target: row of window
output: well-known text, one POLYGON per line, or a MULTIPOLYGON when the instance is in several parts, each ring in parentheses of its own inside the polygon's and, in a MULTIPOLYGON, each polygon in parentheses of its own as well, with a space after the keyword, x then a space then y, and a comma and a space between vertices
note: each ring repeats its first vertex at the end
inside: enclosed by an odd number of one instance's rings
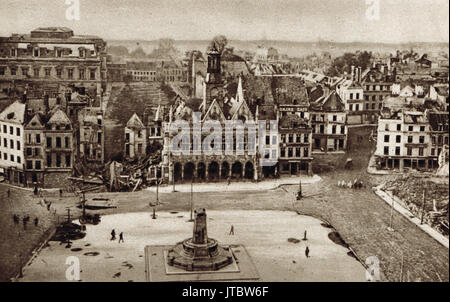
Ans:
POLYGON ((447 136, 437 135, 439 136, 432 136, 431 138, 433 146, 434 144, 435 146, 437 142, 438 145, 446 144, 447 146, 449 143, 449 137, 447 136))
MULTIPOLYGON (((47 154, 47 167, 51 168, 53 167, 71 167, 71 155, 69 154, 64 155, 58 154, 55 155, 55 161, 52 161, 52 157, 51 154, 47 154), (63 166, 63 161, 65 165, 63 166)), ((31 160, 27 160, 26 163, 26 169, 31 170, 35 169, 36 170, 41 170, 42 168, 42 162, 39 160, 33 161, 31 160), (34 166, 33 167, 33 163, 34 161, 34 166)))
POLYGON ((302 147, 304 148, 297 147, 299 148, 281 148, 280 151, 280 157, 283 158, 292 158, 297 157, 295 158, 302 157, 309 157, 309 148, 307 147, 302 147), (302 148, 303 150, 303 155, 301 152, 302 148))
MULTIPOLYGON (((419 140, 418 143, 423 144, 425 143, 425 136, 419 136, 419 140)), ((395 142, 397 143, 401 143, 401 135, 396 135, 395 138, 395 142)), ((385 143, 389 143, 390 141, 390 135, 385 135, 384 137, 384 141, 385 143)), ((414 143, 414 141, 413 136, 408 136, 407 141, 407 143, 414 143)))
MULTIPOLYGON (((439 156, 442 150, 442 148, 435 148, 431 148, 430 155, 433 156, 439 156)), ((424 156, 424 148, 420 147, 419 149, 418 147, 418 156, 424 156)), ((401 155, 401 151, 400 147, 396 147, 395 150, 395 154, 396 156, 400 156, 401 155)), ((407 154, 408 156, 412 156, 413 150, 415 148, 408 147, 407 150, 407 154)), ((384 149, 384 155, 390 155, 389 152, 390 149, 389 146, 385 146, 384 149)))
MULTIPOLYGON (((3 127, 1 127, 2 133, 7 134, 8 134, 8 127, 7 125, 3 125, 3 127)), ((18 127, 14 127, 16 128, 15 130, 16 136, 20 136, 21 134, 21 129, 18 127)), ((9 133, 10 135, 14 135, 14 128, 13 126, 9 126, 9 133)))
MULTIPOLYGON (((47 148, 51 148, 53 147, 58 148, 62 148, 62 138, 60 137, 56 137, 55 140, 55 144, 53 144, 53 140, 52 137, 47 137, 46 140, 46 144, 47 148)), ((64 136, 64 148, 71 148, 70 142, 70 138, 66 136, 65 138, 64 136)))
MULTIPOLYGON (((423 132, 427 129, 426 128, 425 126, 420 126, 414 127, 413 125, 409 125, 407 129, 408 129, 409 132, 413 132, 419 130, 417 131, 423 132), (415 130, 416 129, 418 130, 415 130)), ((394 129, 391 130, 390 128, 390 124, 386 123, 385 126, 385 131, 394 131, 394 129)), ((396 124, 395 126, 395 130, 397 131, 401 131, 401 124, 396 124)))
POLYGON ((40 156, 40 148, 26 148, 26 156, 30 157, 32 156, 36 156, 34 157, 40 156))
POLYGON ((27 160, 26 163, 26 169, 31 170, 35 169, 36 170, 41 170, 42 168, 41 161, 38 160, 34 162, 35 164, 33 168, 33 161, 29 160, 27 160))
MULTIPOLYGON (((336 125, 332 125, 331 134, 345 134, 345 126, 340 126, 340 133, 338 133, 336 125)), ((319 132, 316 132, 316 128, 314 125, 312 128, 312 133, 315 134, 315 133, 324 134, 325 132, 325 126, 323 125, 319 125, 319 132)))
POLYGON ((130 75, 156 75, 156 71, 127 71, 127 74, 130 75))
MULTIPOLYGON (((12 154, 10 154, 9 157, 9 161, 13 162, 22 163, 22 160, 20 156, 16 156, 12 154)), ((0 157, 1 159, 3 155, 3 161, 4 160, 7 161, 8 159, 8 154, 7 152, 3 152, 3 154, 2 153, 0 150, 0 157)))
MULTIPOLYGON (((420 147, 419 149, 418 147, 418 156, 424 156, 424 148, 420 147)), ((396 147, 395 150, 395 155, 399 156, 401 155, 400 150, 401 152, 401 148, 400 147, 396 147)), ((407 149, 407 154, 408 156, 412 156, 413 150, 413 148, 409 147, 407 149)), ((390 155, 389 152, 389 146, 385 146, 384 149, 384 155, 390 155)), ((432 153, 434 153, 433 148, 432 152, 433 151, 432 153)))
MULTIPOLYGON (((74 74, 74 68, 67 68, 66 78, 71 80, 75 79, 74 74)), ((96 80, 96 69, 92 68, 89 68, 89 80, 96 80)), ((51 77, 52 67, 43 67, 44 72, 43 75, 47 78, 51 77)), ((86 80, 86 69, 79 69, 78 79, 82 80, 86 80)), ((33 77, 40 77, 42 73, 40 67, 33 67, 33 77)), ((26 66, 22 66, 20 69, 22 75, 25 76, 29 75, 30 67, 26 66)), ((56 76, 59 78, 63 78, 64 72, 64 68, 56 68, 56 76)), ((18 68, 10 68, 10 72, 12 76, 18 75, 18 68)), ((0 65, 0 75, 5 75, 6 67, 0 65)))
POLYGON ((360 93, 354 93, 356 94, 350 93, 349 95, 349 99, 351 100, 356 99, 354 100, 359 100, 360 98, 360 93), (354 97, 355 95, 355 99, 354 97))
POLYGON ((386 96, 381 94, 379 95, 366 95, 364 96, 364 100, 367 102, 371 100, 371 101, 376 102, 377 99, 377 97, 380 103, 386 96))
MULTIPOLYGON (((41 52, 39 47, 34 47, 32 52, 32 56, 35 57, 39 57, 44 56, 48 57, 47 54, 47 49, 42 49, 45 51, 41 52)), ((55 49, 54 53, 55 57, 62 57, 64 53, 64 49, 55 47, 55 49)), ((88 50, 83 48, 79 49, 79 57, 82 58, 86 57, 88 54, 88 50)), ((11 57, 17 57, 18 55, 18 50, 15 48, 11 48, 9 52, 11 57)), ((3 48, 2 50, 2 54, 4 52, 3 48)), ((90 49, 89 52, 93 53, 90 49)))
POLYGON ((365 90, 368 91, 390 91, 391 89, 391 85, 365 85, 365 90))
MULTIPOLYGON (((316 114, 311 114, 311 120, 314 121, 325 121, 325 115, 323 114, 318 115, 316 114)), ((337 122, 337 115, 333 115, 332 117, 332 121, 337 122)))
POLYGON ((63 156, 60 154, 56 154, 55 157, 55 162, 52 161, 52 157, 51 154, 47 154, 47 167, 62 167, 62 160, 66 161, 65 162, 65 167, 71 167, 71 156, 70 154, 66 154, 63 156))
MULTIPOLYGON (((308 143, 309 141, 309 135, 307 134, 288 134, 287 138, 289 138, 286 141, 286 136, 285 134, 281 134, 281 142, 284 143, 308 143)), ((276 136, 274 136, 272 140, 272 145, 275 145, 276 143, 276 136)), ((266 136, 266 145, 270 144, 268 142, 268 140, 269 138, 270 137, 266 136)))
MULTIPOLYGON (((8 139, 6 138, 1 139, 1 136, 0 138, 0 146, 4 146, 2 147, 7 148, 13 149, 16 148, 17 150, 21 150, 21 145, 20 141, 15 141, 11 139, 9 141, 9 145, 8 143, 8 139)), ((47 137, 46 141, 47 143, 47 148, 53 148, 51 147, 61 148, 63 147, 62 142, 62 138, 60 137, 56 137, 55 140, 55 145, 53 145, 52 141, 53 143, 52 137, 47 137)), ((64 136, 64 148, 71 148, 70 142, 70 138, 66 136, 65 138, 64 136)), ((40 135, 36 133, 35 140, 36 143, 40 143, 40 135)), ((28 143, 31 143, 31 134, 28 138, 28 143)))
POLYGON ((37 133, 37 134, 34 135, 34 139, 33 141, 33 136, 32 134, 28 134, 27 139, 27 143, 30 144, 35 144, 33 143, 40 144, 41 142, 41 135, 37 133))
POLYGON ((11 139, 9 141, 9 145, 8 143, 8 139, 6 138, 1 139, 1 136, 0 138, 0 147, 8 148, 13 150, 15 149, 20 151, 21 149, 21 145, 20 141, 15 141, 11 139), (3 140, 3 145, 2 143, 3 140))

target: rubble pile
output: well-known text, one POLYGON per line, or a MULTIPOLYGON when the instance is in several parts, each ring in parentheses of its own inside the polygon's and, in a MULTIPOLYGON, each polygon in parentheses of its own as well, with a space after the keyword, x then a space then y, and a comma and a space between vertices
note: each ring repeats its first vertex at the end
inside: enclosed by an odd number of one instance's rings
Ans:
POLYGON ((405 207, 407 207, 416 217, 421 218, 423 212, 423 219, 424 223, 428 224, 443 234, 448 236, 449 217, 449 193, 448 180, 444 181, 437 181, 431 177, 411 175, 405 175, 393 181, 385 183, 384 190, 393 192, 394 195, 403 201, 405 207), (425 196, 425 203, 424 200, 424 190, 426 191, 425 196))
POLYGON ((148 178, 148 170, 150 166, 158 165, 160 161, 160 155, 156 154, 142 159, 121 163, 113 161, 106 164, 106 168, 105 183, 108 187, 109 191, 135 191, 140 189, 147 184, 148 178))

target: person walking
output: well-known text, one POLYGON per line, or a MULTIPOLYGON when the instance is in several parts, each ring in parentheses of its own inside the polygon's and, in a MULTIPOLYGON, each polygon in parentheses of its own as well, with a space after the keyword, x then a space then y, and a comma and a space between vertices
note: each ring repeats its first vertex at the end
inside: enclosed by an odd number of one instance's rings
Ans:
POLYGON ((306 258, 309 258, 309 253, 310 251, 308 246, 306 246, 305 253, 306 258))
POLYGON ((29 217, 27 216, 22 219, 24 228, 26 231, 26 226, 29 219, 29 217))
POLYGON ((115 240, 116 238, 116 234, 114 228, 111 232, 111 239, 109 240, 115 240))
POLYGON ((229 235, 234 235, 234 227, 232 224, 230 230, 229 235))
POLYGON ((307 232, 305 228, 304 235, 303 241, 304 239, 306 242, 307 238, 307 232))
POLYGON ((227 185, 229 186, 231 183, 231 177, 228 177, 227 180, 227 185))
POLYGON ((119 235, 119 242, 118 240, 119 244, 121 242, 123 242, 124 244, 123 233, 122 231, 119 235))

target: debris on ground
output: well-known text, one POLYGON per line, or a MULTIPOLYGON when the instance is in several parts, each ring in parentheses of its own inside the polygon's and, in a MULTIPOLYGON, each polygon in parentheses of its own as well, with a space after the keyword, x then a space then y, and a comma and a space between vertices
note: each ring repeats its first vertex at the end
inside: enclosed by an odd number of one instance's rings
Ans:
POLYGON ((448 178, 438 178, 417 174, 410 174, 398 178, 385 184, 383 190, 392 192, 392 194, 402 201, 407 209, 421 220, 423 214, 423 221, 437 230, 443 235, 448 236, 449 218, 449 195, 448 178), (424 197, 424 190, 425 192, 425 200, 424 197))

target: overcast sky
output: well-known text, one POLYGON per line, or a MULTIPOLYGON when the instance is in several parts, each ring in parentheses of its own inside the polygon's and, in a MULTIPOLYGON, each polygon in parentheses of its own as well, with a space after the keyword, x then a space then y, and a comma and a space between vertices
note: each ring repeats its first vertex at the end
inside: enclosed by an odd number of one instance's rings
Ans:
POLYGON ((223 34, 230 39, 252 40, 263 39, 303 41, 315 41, 319 39, 342 42, 362 41, 366 42, 449 42, 449 0, 380 0, 380 20, 374 21, 366 18, 366 0, 80 0, 80 21, 68 21, 65 16, 68 6, 64 2, 72 0, 0 0, 0 36, 7 36, 13 33, 29 33, 32 29, 43 26, 66 26, 72 28, 76 34, 94 34, 106 39, 131 39, 150 40, 166 37, 177 39, 211 39, 214 35, 223 34))

